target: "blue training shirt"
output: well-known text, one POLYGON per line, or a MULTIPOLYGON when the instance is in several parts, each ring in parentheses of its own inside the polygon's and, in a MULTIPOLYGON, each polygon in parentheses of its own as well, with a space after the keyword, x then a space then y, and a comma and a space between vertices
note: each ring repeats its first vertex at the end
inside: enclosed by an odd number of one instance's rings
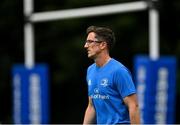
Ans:
POLYGON ((130 123, 129 114, 127 106, 124 104, 123 99, 124 98, 129 95, 136 93, 135 87, 130 73, 126 67, 119 62, 114 59, 111 59, 107 64, 102 67, 98 67, 95 63, 88 67, 87 74, 88 91, 88 95, 92 98, 92 100, 96 113, 97 124, 109 124, 126 123, 130 123))

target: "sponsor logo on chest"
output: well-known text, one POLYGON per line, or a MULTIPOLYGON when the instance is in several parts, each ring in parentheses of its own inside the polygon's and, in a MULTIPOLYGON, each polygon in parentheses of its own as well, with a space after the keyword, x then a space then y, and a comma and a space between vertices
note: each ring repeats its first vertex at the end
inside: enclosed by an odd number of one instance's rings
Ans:
POLYGON ((107 87, 108 85, 108 79, 107 78, 103 78, 100 83, 101 86, 103 87, 107 87))

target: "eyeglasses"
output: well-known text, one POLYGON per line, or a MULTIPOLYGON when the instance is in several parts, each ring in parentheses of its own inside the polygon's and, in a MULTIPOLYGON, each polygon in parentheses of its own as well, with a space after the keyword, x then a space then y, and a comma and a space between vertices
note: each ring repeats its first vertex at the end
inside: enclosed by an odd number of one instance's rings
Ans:
POLYGON ((85 43, 90 44, 94 42, 97 43, 101 43, 103 41, 100 41, 96 40, 98 41, 94 40, 86 40, 85 43))

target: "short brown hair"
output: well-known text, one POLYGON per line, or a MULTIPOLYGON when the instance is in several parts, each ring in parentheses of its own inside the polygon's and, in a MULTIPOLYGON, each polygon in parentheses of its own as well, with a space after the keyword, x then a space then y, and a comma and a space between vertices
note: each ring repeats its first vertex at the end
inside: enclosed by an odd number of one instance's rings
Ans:
POLYGON ((89 32, 94 32, 96 34, 96 38, 99 40, 105 40, 103 41, 107 42, 108 48, 110 51, 115 43, 115 37, 114 33, 110 28, 104 27, 93 26, 89 26, 86 31, 87 34, 91 33, 89 32))

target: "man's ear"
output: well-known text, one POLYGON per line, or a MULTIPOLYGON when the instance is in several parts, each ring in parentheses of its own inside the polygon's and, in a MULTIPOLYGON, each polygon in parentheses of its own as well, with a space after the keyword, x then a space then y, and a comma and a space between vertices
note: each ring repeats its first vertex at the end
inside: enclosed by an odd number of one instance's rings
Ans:
POLYGON ((102 42, 100 46, 101 46, 102 50, 103 49, 107 47, 107 42, 102 42))

